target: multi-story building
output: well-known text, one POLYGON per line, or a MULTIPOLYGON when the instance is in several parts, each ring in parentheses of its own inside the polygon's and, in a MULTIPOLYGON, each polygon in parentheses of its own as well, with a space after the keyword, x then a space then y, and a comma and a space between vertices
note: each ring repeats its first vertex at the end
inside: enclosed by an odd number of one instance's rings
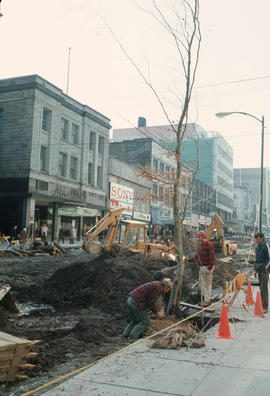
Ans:
POLYGON ((27 226, 30 232, 38 233, 41 223, 48 223, 51 234, 55 237, 62 223, 68 227, 75 226, 80 236, 83 224, 93 224, 108 206, 107 202, 108 144, 109 138, 110 120, 102 114, 64 94, 62 90, 37 75, 0 80, 0 216, 1 222, 0 227, 7 233, 15 223, 20 228, 27 226))
MULTIPOLYGON (((200 155, 200 166, 199 172, 195 179, 192 194, 192 203, 187 213, 187 223, 194 227, 210 223, 212 215, 217 211, 226 221, 231 218, 233 208, 232 199, 232 149, 219 134, 208 134, 199 124, 191 123, 185 125, 185 139, 183 143, 182 157, 187 167, 193 167, 194 163, 197 159, 197 151, 195 143, 195 138, 198 144, 200 155), (225 150, 229 153, 222 155, 225 150)), ((156 144, 165 148, 166 154, 168 149, 175 148, 176 140, 176 125, 150 126, 146 126, 146 120, 140 116, 137 128, 131 128, 117 129, 113 130, 113 141, 116 142, 137 140, 137 138, 152 139, 156 144)))
POLYGON ((150 203, 143 198, 151 193, 152 187, 152 182, 144 179, 136 174, 137 169, 132 166, 130 166, 116 158, 109 158, 109 174, 110 208, 111 210, 123 207, 124 211, 121 217, 125 217, 146 222, 151 222, 150 203))
MULTIPOLYGON (((251 216, 251 221, 254 222, 255 221, 258 225, 258 212, 260 204, 260 194, 261 172, 261 168, 235 168, 234 171, 234 186, 240 188, 246 187, 250 191, 251 197, 251 206, 257 208, 257 213, 253 215, 253 219, 251 216)), ((270 169, 266 167, 263 170, 263 188, 262 223, 263 229, 270 229, 270 169)))
POLYGON ((233 152, 232 148, 218 132, 207 132, 207 136, 202 136, 195 140, 193 139, 185 139, 182 144, 182 157, 184 162, 189 166, 193 167, 194 162, 199 161, 199 171, 196 178, 205 184, 213 188, 216 192, 216 211, 225 223, 231 221, 233 212, 233 152))
MULTIPOLYGON (((163 175, 164 174, 172 175, 175 170, 175 159, 167 155, 167 150, 161 145, 149 138, 137 138, 139 139, 126 140, 114 142, 114 141, 111 142, 109 151, 111 156, 120 160, 138 169, 138 165, 152 170, 157 174, 163 175)), ((159 178, 155 178, 152 181, 152 199, 150 199, 151 203, 151 219, 153 224, 161 226, 173 225, 173 220, 172 207, 166 204, 166 190, 169 186, 162 181, 162 176, 159 178)))

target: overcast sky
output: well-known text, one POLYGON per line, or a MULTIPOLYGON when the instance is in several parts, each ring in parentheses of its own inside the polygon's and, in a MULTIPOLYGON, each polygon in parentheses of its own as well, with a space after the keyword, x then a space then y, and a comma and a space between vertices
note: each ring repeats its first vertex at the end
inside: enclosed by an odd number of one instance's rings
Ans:
MULTIPOLYGON (((152 94, 142 81, 119 47, 106 26, 105 20, 136 62, 158 90, 168 109, 172 119, 177 119, 177 106, 169 100, 168 91, 179 76, 179 65, 176 52, 170 39, 155 22, 153 18, 138 8, 133 0, 2 0, 2 10, 3 16, 0 20, 0 78, 4 78, 37 73, 65 91, 67 78, 68 47, 71 47, 69 95, 111 118, 112 128, 130 127, 136 125, 138 116, 145 116, 148 126, 167 124, 165 117, 152 94)), ((258 117, 265 116, 265 164, 270 165, 270 61, 269 48, 270 26, 269 22, 270 8, 270 0, 201 0, 200 13, 202 36, 202 45, 199 68, 191 108, 190 122, 197 122, 205 129, 219 131, 234 148, 234 167, 260 167, 261 124, 257 121, 247 117, 236 115, 218 120, 213 114, 224 111, 242 111, 251 113, 258 117), (232 83, 228 82, 246 79, 251 81, 232 83)), ((151 0, 137 0, 138 4, 148 8, 151 0)), ((163 6, 172 0, 158 0, 163 6)))

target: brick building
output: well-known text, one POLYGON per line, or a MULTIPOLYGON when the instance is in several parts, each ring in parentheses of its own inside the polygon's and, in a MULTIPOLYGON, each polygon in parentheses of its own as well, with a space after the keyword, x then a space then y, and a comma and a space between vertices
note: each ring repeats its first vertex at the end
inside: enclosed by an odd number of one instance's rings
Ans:
POLYGON ((108 147, 110 123, 109 119, 86 105, 80 103, 64 94, 62 90, 37 75, 19 77, 0 80, 0 217, 1 221, 0 228, 7 233, 13 225, 17 223, 19 229, 26 226, 30 233, 34 232, 38 234, 41 223, 47 223, 51 234, 55 237, 62 223, 68 228, 75 225, 77 232, 77 236, 81 235, 83 224, 89 225, 95 222, 97 217, 102 216, 104 210, 108 208, 107 197, 108 179, 108 147))

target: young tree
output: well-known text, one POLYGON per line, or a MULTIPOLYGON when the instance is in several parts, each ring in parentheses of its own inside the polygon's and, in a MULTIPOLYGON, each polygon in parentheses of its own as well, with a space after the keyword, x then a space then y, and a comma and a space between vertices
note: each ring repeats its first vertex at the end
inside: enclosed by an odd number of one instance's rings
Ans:
MULTIPOLYGON (((193 180, 191 179, 187 195, 186 195, 184 204, 180 205, 181 186, 183 182, 183 164, 181 156, 181 149, 183 140, 186 136, 186 127, 189 117, 189 111, 190 103, 198 66, 201 41, 201 36, 199 16, 199 0, 165 1, 152 0, 152 10, 145 9, 138 5, 138 7, 152 16, 165 31, 168 35, 169 39, 173 41, 179 62, 177 67, 184 79, 184 85, 182 95, 177 92, 173 92, 178 101, 178 111, 177 122, 173 122, 170 118, 165 102, 158 93, 158 89, 154 87, 150 79, 142 71, 112 31, 110 27, 107 25, 112 34, 122 50, 140 76, 153 93, 161 108, 175 136, 176 145, 172 150, 176 163, 176 167, 175 176, 173 182, 173 199, 174 231, 177 254, 177 270, 173 285, 169 303, 167 309, 168 314, 173 308, 178 307, 182 292, 182 288, 185 264, 184 265, 182 238, 183 223, 186 213, 188 201, 192 190, 193 180), (166 7, 174 11, 175 23, 173 24, 166 14, 166 7)), ((197 160, 196 170, 199 165, 197 160)))

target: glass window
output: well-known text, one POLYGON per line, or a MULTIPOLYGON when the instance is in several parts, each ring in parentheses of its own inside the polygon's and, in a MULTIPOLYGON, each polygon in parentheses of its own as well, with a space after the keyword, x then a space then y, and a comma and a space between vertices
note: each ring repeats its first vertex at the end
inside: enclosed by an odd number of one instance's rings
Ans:
POLYGON ((3 130, 3 108, 0 108, 0 132, 4 131, 3 130))
POLYGON ((76 124, 72 123, 72 143, 75 144, 79 144, 79 126, 76 124))
POLYGON ((159 201, 162 202, 163 202, 164 196, 164 189, 161 187, 159 187, 159 201))
POLYGON ((43 110, 42 127, 42 128, 44 131, 51 132, 52 113, 52 111, 44 107, 43 110))
POLYGON ((158 170, 158 160, 154 158, 153 161, 153 168, 154 170, 158 170))
POLYGON ((70 176, 71 178, 76 180, 78 175, 78 158, 71 156, 70 159, 70 176))
POLYGON ((46 172, 48 171, 48 147, 44 146, 41 146, 40 153, 40 170, 46 172))
POLYGON ((98 166, 97 171, 97 186, 101 188, 103 187, 103 176, 102 167, 98 166))
POLYGON ((90 131, 90 137, 89 146, 89 150, 94 151, 95 151, 96 141, 96 133, 92 131, 90 131))
POLYGON ((68 140, 69 130, 69 121, 63 118, 61 120, 61 138, 65 140, 68 140))
POLYGON ((104 145, 105 139, 101 136, 99 136, 98 152, 100 155, 104 155, 104 145))
POLYGON ((67 154, 63 153, 60 152, 59 155, 58 169, 60 177, 61 176, 66 177, 67 169, 67 154))
POLYGON ((88 163, 88 184, 93 185, 94 185, 94 164, 92 163, 88 163))
POLYGON ((163 173, 164 169, 164 163, 160 162, 160 171, 162 171, 163 173))

